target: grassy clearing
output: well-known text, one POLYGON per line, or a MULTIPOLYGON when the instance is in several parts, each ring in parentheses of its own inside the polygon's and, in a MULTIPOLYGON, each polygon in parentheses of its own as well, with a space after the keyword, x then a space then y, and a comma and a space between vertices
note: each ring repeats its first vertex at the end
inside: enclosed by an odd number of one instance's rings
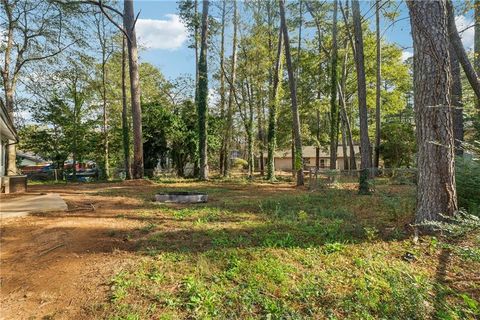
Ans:
POLYGON ((379 185, 373 196, 360 196, 346 183, 337 183, 333 188, 316 191, 296 190, 286 183, 272 184, 224 181, 203 183, 178 181, 166 183, 161 182, 133 194, 129 189, 104 190, 103 195, 141 198, 145 201, 145 209, 132 212, 129 217, 143 219, 146 224, 131 237, 139 244, 136 262, 113 277, 109 302, 95 307, 94 317, 114 319, 290 319, 474 319, 480 316, 478 271, 480 267, 479 235, 475 235, 461 242, 454 243, 430 237, 423 238, 417 245, 410 242, 406 225, 411 219, 414 208, 414 191, 412 186, 379 185), (210 203, 190 206, 152 205, 150 200, 156 192, 179 190, 207 191, 210 203))

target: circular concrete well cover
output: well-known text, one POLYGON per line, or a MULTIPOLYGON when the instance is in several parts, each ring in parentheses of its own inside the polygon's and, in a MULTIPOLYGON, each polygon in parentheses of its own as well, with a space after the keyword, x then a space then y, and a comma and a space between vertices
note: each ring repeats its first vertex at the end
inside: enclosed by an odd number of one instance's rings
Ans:
POLYGON ((208 195, 204 193, 194 192, 169 192, 167 193, 155 194, 155 202, 174 203, 204 203, 208 201, 208 195))

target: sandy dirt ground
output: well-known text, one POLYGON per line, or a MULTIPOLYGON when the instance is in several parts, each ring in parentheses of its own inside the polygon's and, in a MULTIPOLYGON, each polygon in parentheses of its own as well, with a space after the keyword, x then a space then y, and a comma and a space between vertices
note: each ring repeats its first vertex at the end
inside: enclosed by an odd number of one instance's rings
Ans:
MULTIPOLYGON (((119 215, 125 214, 142 206, 142 201, 130 198, 99 196, 97 192, 102 189, 111 188, 112 184, 79 185, 34 186, 30 188, 29 193, 34 194, 49 192, 59 193, 67 202, 69 210, 65 212, 56 212, 19 218, 2 219, 1 234, 0 285, 1 283, 0 310, 0 319, 89 319, 95 303, 107 301, 110 280, 113 274, 132 259, 135 248, 135 240, 121 236, 142 227, 142 222, 134 219, 118 219, 119 215)), ((134 189, 147 187, 142 185, 128 187, 134 189)))
MULTIPOLYGON (((158 189, 166 188, 146 180, 138 181, 114 183, 39 185, 29 187, 29 194, 36 195, 48 193, 58 193, 67 203, 69 211, 34 214, 26 217, 1 219, 0 256, 0 319, 90 319, 99 317, 101 305, 108 302, 112 276, 139 258, 137 251, 142 240, 146 236, 140 230, 148 224, 148 219, 142 218, 141 211, 149 208, 148 199, 158 189)), ((263 186, 258 189, 258 194, 263 195, 279 192, 298 192, 291 186, 287 184, 281 186, 263 186)), ((172 221, 158 213, 155 222, 160 229, 172 231, 176 228, 172 221)), ((229 187, 237 191, 239 201, 248 196, 251 191, 249 186, 229 187)), ((176 184, 175 187, 191 187, 191 185, 176 184)), ((213 197, 208 202, 219 201, 213 197)))

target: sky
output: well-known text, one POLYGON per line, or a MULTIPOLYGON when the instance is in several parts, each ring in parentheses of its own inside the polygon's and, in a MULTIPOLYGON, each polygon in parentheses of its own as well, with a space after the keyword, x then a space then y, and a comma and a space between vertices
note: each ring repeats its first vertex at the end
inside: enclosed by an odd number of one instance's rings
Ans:
POLYGON ((139 0, 134 3, 136 13, 140 11, 139 21, 137 21, 136 30, 139 42, 144 48, 140 53, 140 60, 151 63, 158 67, 167 78, 174 78, 183 74, 194 74, 194 50, 188 47, 188 33, 186 28, 179 18, 177 10, 177 2, 169 0, 139 0))
MULTIPOLYGON (((135 0, 135 12, 141 11, 137 25, 137 36, 143 49, 140 53, 141 61, 152 63, 159 68, 166 77, 170 79, 185 74, 194 75, 194 50, 188 47, 189 40, 187 30, 179 18, 177 10, 177 2, 170 0, 135 0)), ((410 23, 408 17, 408 11, 404 3, 400 3, 400 15, 397 22, 392 25, 386 21, 381 22, 384 33, 384 38, 387 42, 399 44, 403 51, 403 58, 407 59, 413 55, 412 41, 410 31, 410 23)), ((373 29, 374 17, 374 10, 369 10, 373 1, 361 1, 362 14, 371 21, 373 29)), ((468 28, 462 35, 464 44, 467 49, 472 48, 473 44, 474 28, 468 28)), ((459 15, 456 20, 459 31, 464 29, 472 24, 472 18, 467 16, 459 15)))
MULTIPOLYGON (((188 31, 178 16, 177 1, 169 0, 135 0, 134 5, 136 12, 140 11, 139 19, 136 26, 138 40, 143 49, 140 52, 140 61, 148 62, 158 67, 167 79, 172 79, 185 74, 194 75, 194 50, 188 47, 189 40, 188 31)), ((408 11, 404 3, 399 2, 400 14, 396 23, 392 24, 384 19, 381 27, 384 32, 384 38, 387 42, 399 44, 403 51, 403 58, 407 59, 413 55, 412 41, 410 31, 410 23, 408 17, 408 11)), ((467 28, 473 24, 472 16, 458 15, 456 21, 459 31, 466 29, 462 34, 462 39, 467 50, 473 48, 474 28, 467 28)), ((361 1, 361 12, 371 23, 374 29, 374 12, 372 8, 373 0, 361 1)), ((218 15, 214 0, 211 3, 211 14, 218 15)), ((0 41, 3 33, 0 29, 0 41)), ((310 19, 308 13, 305 19, 310 19)), ((227 42, 230 39, 227 33, 227 42)))

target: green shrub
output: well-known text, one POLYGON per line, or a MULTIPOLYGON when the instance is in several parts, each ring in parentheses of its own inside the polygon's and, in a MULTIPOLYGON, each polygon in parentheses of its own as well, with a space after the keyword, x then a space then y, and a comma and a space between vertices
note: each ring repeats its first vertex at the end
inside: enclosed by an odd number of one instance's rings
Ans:
POLYGON ((458 200, 459 207, 464 208, 468 213, 480 216, 480 161, 477 159, 466 157, 458 157, 456 160, 456 181, 458 200))
POLYGON ((248 169, 248 162, 246 160, 239 158, 235 158, 233 164, 233 168, 239 170, 244 169, 248 169))
POLYGON ((380 152, 382 155, 384 162, 386 168, 393 168, 408 167, 412 165, 414 161, 414 155, 416 148, 414 127, 407 123, 387 123, 382 125, 382 130, 381 137, 383 142, 380 146, 380 152))

